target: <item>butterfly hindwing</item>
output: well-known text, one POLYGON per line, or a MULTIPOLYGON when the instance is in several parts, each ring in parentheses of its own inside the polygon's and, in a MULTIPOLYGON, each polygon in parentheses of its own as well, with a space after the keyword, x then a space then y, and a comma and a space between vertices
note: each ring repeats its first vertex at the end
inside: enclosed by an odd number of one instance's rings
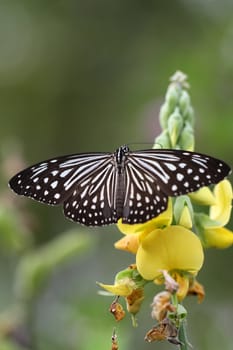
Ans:
POLYGON ((126 174, 125 178, 126 183, 125 190, 125 197, 123 209, 122 222, 130 224, 138 223, 142 223, 147 221, 158 215, 165 210, 166 210, 168 201, 168 197, 162 190, 159 184, 157 183, 156 178, 140 167, 139 167, 134 163, 128 160, 125 170, 126 174))
POLYGON ((104 164, 100 165, 96 170, 92 172, 91 176, 84 179, 76 185, 70 197, 65 200, 64 205, 64 212, 65 216, 72 220, 88 226, 99 226, 111 224, 117 222, 115 206, 115 197, 116 175, 114 165, 110 162, 108 165, 104 164))

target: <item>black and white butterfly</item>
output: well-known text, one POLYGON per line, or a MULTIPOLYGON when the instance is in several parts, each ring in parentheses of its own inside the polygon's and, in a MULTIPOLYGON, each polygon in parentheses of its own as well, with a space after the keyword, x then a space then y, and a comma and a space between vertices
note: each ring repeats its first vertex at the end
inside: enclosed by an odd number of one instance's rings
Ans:
POLYGON ((203 154, 180 150, 156 149, 141 150, 132 152, 127 146, 122 146, 113 153, 87 153, 64 156, 41 162, 18 173, 10 180, 9 185, 17 194, 26 196, 47 204, 54 205, 63 204, 65 216, 72 220, 88 226, 101 226, 116 223, 120 217, 124 223, 132 224, 146 222, 166 210, 169 196, 177 196, 195 191, 204 186, 217 183, 226 177, 230 172, 230 167, 222 161, 203 154))

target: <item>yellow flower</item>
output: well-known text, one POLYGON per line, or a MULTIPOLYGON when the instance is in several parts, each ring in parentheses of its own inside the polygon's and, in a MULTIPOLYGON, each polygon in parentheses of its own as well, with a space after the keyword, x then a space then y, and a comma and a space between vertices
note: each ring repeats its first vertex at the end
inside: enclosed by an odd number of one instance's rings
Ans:
POLYGON ((206 227, 204 231, 204 246, 207 247, 217 248, 222 249, 230 247, 233 243, 233 232, 223 227, 219 227, 215 226, 217 227, 206 227))
POLYGON ((197 214, 195 219, 197 226, 199 232, 201 236, 203 241, 203 245, 206 247, 225 248, 230 247, 233 243, 233 232, 223 226, 227 224, 230 218, 232 206, 231 204, 232 200, 232 188, 230 182, 227 180, 223 180, 215 186, 213 194, 215 198, 215 204, 210 207, 210 211, 209 216, 202 214, 197 214))
MULTIPOLYGON (((111 293, 115 295, 124 297, 126 301, 128 313, 129 312, 133 315, 132 320, 134 325, 136 325, 136 320, 134 316, 139 310, 143 301, 144 297, 144 286, 146 282, 139 274, 136 268, 136 264, 132 264, 126 269, 121 271, 116 275, 114 285, 108 285, 101 283, 96 283, 101 287, 111 293)), ((111 305, 110 310, 114 315, 117 320, 121 320, 124 317, 122 309, 117 299, 116 303, 111 305)))
POLYGON ((216 201, 216 203, 210 207, 210 217, 211 219, 219 222, 223 226, 225 226, 228 222, 230 218, 231 214, 232 204, 231 206, 233 196, 231 183, 227 180, 223 180, 215 186, 214 190, 214 194, 216 201))
POLYGON ((194 203, 198 204, 199 205, 214 205, 216 202, 214 195, 211 190, 207 187, 203 187, 197 191, 188 194, 188 195, 194 203))
POLYGON ((187 272, 195 276, 202 266, 204 258, 203 251, 199 238, 189 230, 181 226, 170 226, 163 229, 156 229, 141 238, 141 240, 136 257, 136 262, 137 268, 141 276, 146 280, 153 280, 161 275, 161 270, 165 270, 169 272, 174 271, 178 271, 187 272))
POLYGON ((130 252, 136 254, 139 244, 139 235, 137 234, 129 234, 127 235, 126 235, 115 243, 114 245, 116 249, 118 249, 130 252))
POLYGON ((115 295, 122 296, 126 297, 132 294, 132 292, 144 286, 146 282, 143 279, 139 274, 134 263, 127 268, 117 273, 116 277, 115 275, 115 280, 113 285, 109 285, 97 282, 98 285, 109 292, 115 295))
POLYGON ((134 288, 134 286, 132 285, 130 280, 125 278, 126 279, 117 282, 113 285, 109 285, 98 282, 97 283, 100 287, 104 289, 114 295, 123 296, 128 296, 133 292, 134 288))

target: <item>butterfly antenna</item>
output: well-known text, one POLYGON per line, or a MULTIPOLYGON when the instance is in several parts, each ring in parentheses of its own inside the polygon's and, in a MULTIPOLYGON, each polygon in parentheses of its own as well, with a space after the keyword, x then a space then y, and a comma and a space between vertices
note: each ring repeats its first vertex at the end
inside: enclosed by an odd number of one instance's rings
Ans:
POLYGON ((127 143, 127 147, 128 146, 134 145, 132 146, 141 145, 149 145, 151 149, 152 142, 129 142, 131 143, 127 143))

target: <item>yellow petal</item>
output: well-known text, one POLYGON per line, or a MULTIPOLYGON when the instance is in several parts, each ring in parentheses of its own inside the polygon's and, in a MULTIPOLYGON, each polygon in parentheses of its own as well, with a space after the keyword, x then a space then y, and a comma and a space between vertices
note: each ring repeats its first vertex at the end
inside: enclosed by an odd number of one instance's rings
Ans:
POLYGON ((222 227, 223 226, 227 224, 230 218, 232 205, 231 207, 231 204, 233 195, 232 194, 232 190, 231 183, 227 180, 223 180, 215 186, 214 190, 214 194, 216 199, 216 204, 211 206, 210 211, 210 219, 220 222, 222 227))
POLYGON ((205 229, 203 233, 204 237, 205 246, 208 247, 213 247, 222 249, 230 247, 233 243, 233 232, 223 227, 210 227, 205 229))
POLYGON ((127 296, 131 294, 133 290, 133 287, 127 284, 121 284, 109 285, 97 282, 98 285, 109 292, 115 295, 124 296, 126 297, 127 296))
POLYGON ((195 274, 199 271, 203 263, 204 257, 201 242, 197 236, 189 230, 181 226, 171 226, 164 229, 157 229, 148 234, 141 242, 136 257, 137 268, 142 277, 147 280, 153 280, 161 274, 161 270, 165 270, 169 271, 178 270, 186 271, 190 273, 195 274))
POLYGON ((189 287, 188 294, 189 295, 193 295, 197 296, 198 302, 199 303, 200 303, 204 300, 205 296, 205 290, 203 285, 199 283, 195 278, 192 283, 191 282, 189 287))
POLYGON ((171 198, 170 197, 168 201, 168 205, 167 209, 158 216, 142 224, 133 224, 135 225, 128 224, 124 224, 122 223, 122 219, 119 219, 117 224, 118 228, 122 233, 127 234, 131 234, 144 232, 150 232, 156 228, 161 227, 168 226, 171 224, 172 220, 172 202, 171 198))
POLYGON ((216 202, 216 200, 213 194, 209 188, 207 187, 202 187, 202 188, 195 192, 189 194, 189 196, 193 202, 194 201, 196 204, 201 205, 214 205, 216 202))
POLYGON ((137 250, 138 250, 139 242, 138 234, 132 234, 134 235, 129 234, 127 235, 126 235, 122 238, 116 242, 115 242, 114 246, 117 250, 118 249, 130 252, 136 254, 137 250))
POLYGON ((182 275, 178 273, 173 274, 173 276, 175 279, 177 283, 178 281, 179 287, 177 291, 177 296, 180 301, 184 299, 186 296, 188 292, 189 286, 189 278, 186 273, 186 275, 182 275))
POLYGON ((192 219, 189 208, 187 207, 189 206, 184 206, 184 207, 181 214, 179 222, 179 225, 186 227, 186 228, 191 229, 193 225, 192 219))

